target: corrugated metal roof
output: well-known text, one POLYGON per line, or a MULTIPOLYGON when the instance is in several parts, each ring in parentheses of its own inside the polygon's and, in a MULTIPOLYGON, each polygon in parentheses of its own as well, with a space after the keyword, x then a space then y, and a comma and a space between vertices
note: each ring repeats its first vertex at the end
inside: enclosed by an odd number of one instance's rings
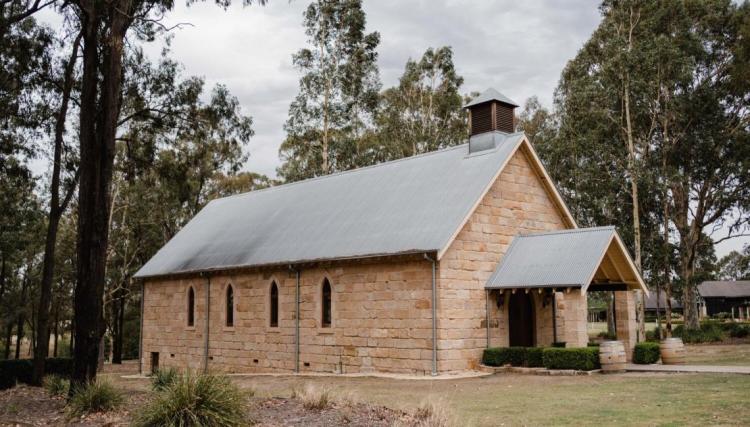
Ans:
POLYGON ((507 160, 523 140, 523 133, 504 135, 504 139, 495 149, 469 154, 467 144, 443 150, 359 169, 215 200, 205 207, 146 264, 135 275, 140 278, 161 275, 229 268, 429 251, 438 251, 444 247, 507 160))
POLYGON ((476 105, 491 101, 497 101, 517 107, 520 107, 517 103, 493 88, 489 88, 465 105, 464 108, 467 108, 476 105))
POLYGON ((516 236, 497 268, 487 281, 486 288, 491 289, 566 286, 587 287, 615 233, 614 226, 565 230, 516 236))
MULTIPOLYGON (((647 310, 656 310, 657 304, 656 292, 649 295, 646 299, 645 308, 647 310)), ((666 304, 666 294, 662 291, 660 293, 659 304, 660 310, 665 310, 666 304)), ((683 304, 677 299, 671 297, 671 305, 673 309, 681 309, 683 304)))
POLYGON ((702 298, 713 297, 736 298, 750 297, 750 281, 708 281, 701 283, 698 287, 698 291, 702 298))

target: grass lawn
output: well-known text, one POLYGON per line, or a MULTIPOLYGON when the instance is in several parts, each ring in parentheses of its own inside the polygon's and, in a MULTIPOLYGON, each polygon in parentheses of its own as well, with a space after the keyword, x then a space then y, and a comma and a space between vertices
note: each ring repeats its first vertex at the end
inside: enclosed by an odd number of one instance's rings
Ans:
POLYGON ((699 345, 686 345, 686 363, 700 365, 722 365, 745 366, 750 366, 750 344, 703 344, 699 345))
MULTIPOLYGON (((588 330, 588 334, 590 338, 596 338, 599 333, 607 331, 607 322, 588 322, 587 324, 588 330)), ((651 331, 656 329, 656 322, 646 322, 645 327, 647 331, 651 331)))
POLYGON ((611 425, 745 425, 750 417, 750 376, 738 375, 660 374, 631 374, 599 375, 580 377, 555 377, 503 374, 486 377, 436 381, 424 380, 401 380, 376 378, 308 377, 281 376, 241 377, 236 379, 243 387, 252 387, 258 394, 273 396, 289 396, 292 389, 308 384, 332 388, 338 393, 351 395, 358 399, 394 408, 412 410, 428 399, 442 401, 459 421, 458 425, 492 426, 501 425, 611 425))

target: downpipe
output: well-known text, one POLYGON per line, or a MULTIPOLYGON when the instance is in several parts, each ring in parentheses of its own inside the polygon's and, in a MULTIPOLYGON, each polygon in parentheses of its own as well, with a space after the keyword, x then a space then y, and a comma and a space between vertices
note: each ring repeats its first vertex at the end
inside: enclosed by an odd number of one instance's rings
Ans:
POLYGON ((432 369, 431 376, 437 376, 437 334, 436 303, 437 299, 436 290, 436 260, 432 258, 425 252, 424 258, 431 263, 432 279, 431 287, 432 295, 432 301, 431 305, 432 313, 432 369))
POLYGON ((203 368, 204 372, 208 372, 209 350, 209 344, 210 322, 210 294, 211 280, 210 275, 204 273, 200 274, 206 278, 206 315, 204 349, 204 353, 203 368))

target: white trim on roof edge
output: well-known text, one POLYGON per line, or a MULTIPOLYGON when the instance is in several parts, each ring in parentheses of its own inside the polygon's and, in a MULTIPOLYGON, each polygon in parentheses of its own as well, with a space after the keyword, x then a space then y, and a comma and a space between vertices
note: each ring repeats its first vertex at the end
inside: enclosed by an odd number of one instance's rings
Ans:
POLYGON ((562 213, 563 221, 572 229, 579 228, 562 197, 550 177, 534 149, 532 145, 524 134, 514 151, 510 154, 498 170, 462 221, 443 247, 438 251, 437 256, 438 261, 442 258, 453 243, 459 234, 497 180, 509 162, 521 148, 525 149, 531 164, 548 193, 552 196, 553 201, 562 213))

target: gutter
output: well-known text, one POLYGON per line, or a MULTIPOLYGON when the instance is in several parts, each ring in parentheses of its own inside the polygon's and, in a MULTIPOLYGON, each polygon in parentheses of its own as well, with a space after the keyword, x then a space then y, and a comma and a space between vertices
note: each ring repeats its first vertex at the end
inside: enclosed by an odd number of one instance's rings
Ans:
POLYGON ((425 252, 424 258, 432 263, 432 280, 431 284, 432 296, 432 301, 431 305, 432 313, 432 369, 431 376, 437 376, 437 335, 436 312, 436 302, 437 298, 436 291, 436 260, 432 258, 425 252))
POLYGON ((206 315, 205 332, 204 353, 203 368, 204 372, 208 372, 209 348, 210 319, 210 293, 211 279, 208 274, 203 273, 200 275, 206 277, 206 315))
POLYGON ((290 263, 289 270, 296 273, 295 305, 295 365, 294 372, 299 374, 300 348, 300 282, 301 270, 298 268, 294 269, 290 263))

